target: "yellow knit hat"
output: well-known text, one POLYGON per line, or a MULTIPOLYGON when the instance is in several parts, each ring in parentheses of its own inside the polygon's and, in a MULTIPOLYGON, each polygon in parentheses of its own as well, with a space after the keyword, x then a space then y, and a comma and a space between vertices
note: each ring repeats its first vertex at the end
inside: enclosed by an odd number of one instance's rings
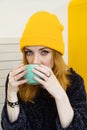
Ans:
POLYGON ((62 54, 64 54, 64 46, 62 34, 63 27, 60 23, 56 15, 53 14, 48 12, 42 11, 43 12, 38 12, 32 15, 29 20, 25 27, 23 34, 20 40, 20 48, 22 52, 23 50, 23 48, 27 46, 45 46, 55 50, 61 53, 62 54))

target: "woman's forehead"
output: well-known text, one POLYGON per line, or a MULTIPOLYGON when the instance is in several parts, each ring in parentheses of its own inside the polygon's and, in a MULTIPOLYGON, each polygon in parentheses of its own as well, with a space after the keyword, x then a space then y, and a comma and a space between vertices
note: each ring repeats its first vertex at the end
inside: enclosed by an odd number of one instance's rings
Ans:
POLYGON ((49 49, 52 50, 50 48, 43 46, 27 46, 23 49, 49 49))

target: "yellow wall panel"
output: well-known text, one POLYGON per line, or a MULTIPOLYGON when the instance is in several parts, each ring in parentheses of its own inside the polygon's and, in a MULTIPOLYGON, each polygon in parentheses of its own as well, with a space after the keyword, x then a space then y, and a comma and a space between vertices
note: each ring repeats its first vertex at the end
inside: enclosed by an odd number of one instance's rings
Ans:
POLYGON ((74 68, 84 79, 86 88, 86 93, 87 91, 87 0, 71 0, 68 7, 68 37, 69 35, 68 40, 68 62, 69 66, 74 68))

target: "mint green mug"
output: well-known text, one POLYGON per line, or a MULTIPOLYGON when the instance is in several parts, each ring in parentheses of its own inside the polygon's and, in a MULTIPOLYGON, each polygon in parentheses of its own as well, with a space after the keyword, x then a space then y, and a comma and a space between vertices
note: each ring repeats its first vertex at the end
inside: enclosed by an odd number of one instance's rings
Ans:
POLYGON ((39 76, 35 74, 32 70, 36 65, 40 65, 38 64, 28 64, 27 66, 26 64, 26 69, 27 73, 25 74, 24 79, 28 79, 28 80, 27 84, 34 85, 39 85, 39 82, 34 79, 34 76, 40 77, 39 76))

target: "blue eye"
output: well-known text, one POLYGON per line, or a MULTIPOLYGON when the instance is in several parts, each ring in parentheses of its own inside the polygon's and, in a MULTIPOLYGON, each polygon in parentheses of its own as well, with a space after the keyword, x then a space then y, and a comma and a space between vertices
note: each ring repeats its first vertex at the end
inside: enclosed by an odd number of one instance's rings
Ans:
POLYGON ((25 51, 25 55, 32 55, 34 53, 31 51, 25 51))
POLYGON ((47 55, 49 52, 46 50, 44 50, 40 53, 43 55, 47 55))

